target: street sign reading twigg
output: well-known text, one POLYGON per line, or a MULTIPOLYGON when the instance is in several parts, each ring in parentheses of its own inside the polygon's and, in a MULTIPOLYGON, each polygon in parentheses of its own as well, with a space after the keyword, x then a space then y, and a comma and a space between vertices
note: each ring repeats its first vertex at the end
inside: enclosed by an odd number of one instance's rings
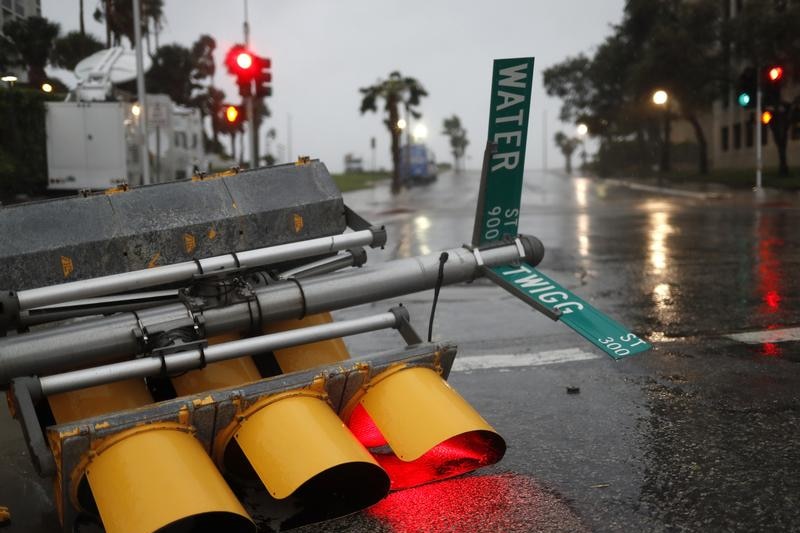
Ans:
POLYGON ((609 317, 605 315, 577 296, 528 264, 498 266, 490 270, 496 275, 490 277, 501 286, 530 305, 536 303, 552 312, 560 320, 614 359, 618 359, 651 349, 649 344, 609 317))

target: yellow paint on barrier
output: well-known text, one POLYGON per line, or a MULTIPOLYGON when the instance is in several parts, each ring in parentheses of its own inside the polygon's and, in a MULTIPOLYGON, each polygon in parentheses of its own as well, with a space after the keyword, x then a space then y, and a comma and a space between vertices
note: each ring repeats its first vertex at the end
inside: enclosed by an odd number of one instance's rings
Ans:
POLYGON ((73 262, 71 258, 66 256, 61 256, 60 261, 64 279, 74 272, 74 266, 73 262))
POLYGON ((153 268, 157 266, 158 266, 158 262, 160 258, 160 252, 157 251, 151 258, 148 263, 147 267, 149 268, 153 268))
POLYGON ((304 226, 304 222, 303 217, 299 214, 294 214, 293 216, 294 228, 295 233, 299 233, 303 228, 304 226))
POLYGON ((188 233, 184 233, 183 238, 184 248, 187 254, 193 253, 196 248, 197 244, 196 239, 193 234, 188 233))

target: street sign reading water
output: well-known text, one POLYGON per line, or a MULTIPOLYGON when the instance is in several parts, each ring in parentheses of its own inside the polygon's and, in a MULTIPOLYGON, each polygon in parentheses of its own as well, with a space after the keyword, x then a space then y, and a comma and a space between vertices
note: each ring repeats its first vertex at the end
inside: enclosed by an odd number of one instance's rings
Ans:
MULTIPOLYGON (((476 246, 517 237, 518 229, 534 62, 534 58, 495 59, 493 73, 488 141, 484 161, 472 245, 476 246)), ((516 264, 484 269, 487 276, 500 286, 551 318, 563 322, 614 359, 636 354, 652 348, 649 344, 566 289, 528 264, 516 264)))
POLYGON ((534 58, 500 59, 494 61, 487 152, 485 158, 472 245, 479 245, 501 239, 506 236, 516 237, 518 231, 519 211, 523 177, 534 62, 534 58))

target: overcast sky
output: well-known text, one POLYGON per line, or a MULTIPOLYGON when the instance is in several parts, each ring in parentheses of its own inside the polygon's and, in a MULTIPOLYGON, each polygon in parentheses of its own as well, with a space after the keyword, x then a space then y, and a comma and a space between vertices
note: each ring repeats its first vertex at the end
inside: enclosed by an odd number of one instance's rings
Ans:
MULTIPOLYGON (((479 168, 486 138, 492 59, 535 55, 535 78, 526 167, 542 168, 544 112, 547 116, 547 162, 550 169, 564 164, 551 138, 558 129, 573 134, 575 126, 558 123, 559 101, 545 96, 540 76, 543 69, 581 51, 592 51, 610 32, 610 25, 620 20, 624 0, 517 0, 513 1, 433 0, 376 1, 372 0, 249 0, 251 44, 255 52, 272 58, 274 96, 267 101, 274 114, 261 129, 262 138, 270 126, 277 130, 279 144, 288 145, 288 124, 291 119, 292 157, 305 154, 323 160, 333 172, 342 170, 344 153, 350 152, 363 157, 368 168, 371 163, 370 137, 377 137, 377 166, 390 167, 389 136, 380 114, 359 115, 360 88, 371 84, 395 70, 418 79, 429 92, 420 109, 430 133, 428 141, 440 161, 451 159, 448 141, 441 133, 443 118, 457 113, 467 130, 469 139, 467 167, 479 168)), ((238 101, 237 89, 221 64, 229 45, 242 41, 243 0, 165 0, 165 28, 160 37, 161 45, 176 42, 189 46, 200 34, 209 34, 217 40, 217 70, 215 84, 224 90, 231 101, 238 101)), ((61 24, 62 32, 78 29, 78 0, 42 0, 42 15, 61 24)), ((97 0, 85 0, 87 30, 104 40, 105 28, 91 19, 97 0)))

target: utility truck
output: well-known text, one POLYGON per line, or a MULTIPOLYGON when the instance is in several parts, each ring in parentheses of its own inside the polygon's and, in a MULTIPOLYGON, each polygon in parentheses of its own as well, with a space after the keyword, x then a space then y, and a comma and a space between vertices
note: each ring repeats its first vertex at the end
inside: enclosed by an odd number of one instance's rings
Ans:
MULTIPOLYGON (((143 107, 129 96, 115 89, 114 85, 135 78, 135 61, 132 53, 119 47, 99 51, 81 61, 74 70, 79 82, 64 102, 47 102, 45 125, 47 140, 48 190, 55 191, 101 190, 122 185, 143 185, 139 151, 142 146, 139 137, 138 121, 142 120, 143 107)), ((207 160, 204 152, 202 123, 199 111, 175 105, 167 95, 148 94, 145 108, 147 116, 147 146, 152 182, 156 183, 191 177, 198 170, 207 170, 207 160)))

